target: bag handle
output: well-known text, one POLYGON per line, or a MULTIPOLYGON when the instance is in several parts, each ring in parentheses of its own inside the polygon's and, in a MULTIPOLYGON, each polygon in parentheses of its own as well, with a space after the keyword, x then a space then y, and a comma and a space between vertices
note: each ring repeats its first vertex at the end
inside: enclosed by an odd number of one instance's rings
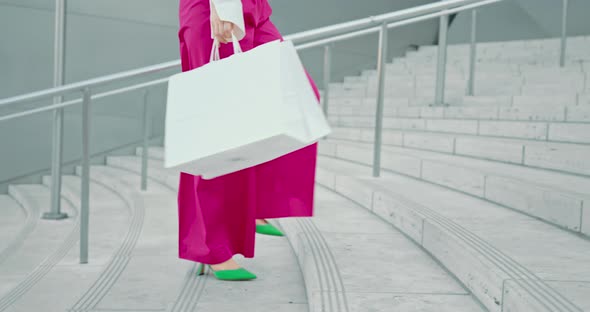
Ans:
MULTIPOLYGON (((210 62, 216 61, 220 60, 220 56, 219 52, 220 44, 219 40, 216 37, 213 42, 213 43, 210 56, 210 62)), ((241 48, 239 41, 233 32, 232 33, 232 42, 234 54, 239 54, 244 52, 241 48)))

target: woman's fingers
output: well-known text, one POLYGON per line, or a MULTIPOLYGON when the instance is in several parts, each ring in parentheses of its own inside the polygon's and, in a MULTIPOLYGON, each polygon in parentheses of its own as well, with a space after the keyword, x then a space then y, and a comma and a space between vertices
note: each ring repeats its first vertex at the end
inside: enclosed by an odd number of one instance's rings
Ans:
POLYGON ((232 41, 232 34, 234 26, 233 23, 229 22, 219 21, 217 24, 216 22, 214 27, 212 27, 214 36, 219 42, 223 43, 227 43, 232 41))
POLYGON ((227 43, 232 41, 232 33, 234 29, 234 23, 222 21, 218 19, 211 19, 211 30, 213 37, 217 39, 220 43, 227 43))
POLYGON ((213 37, 216 38, 218 37, 217 32, 218 34, 218 24, 217 22, 212 20, 211 23, 211 32, 213 37))
POLYGON ((234 24, 230 22, 221 21, 218 14, 213 2, 211 2, 210 20, 212 36, 222 43, 226 43, 231 42, 232 38, 232 33, 234 29, 234 24))
POLYGON ((220 21, 219 21, 215 23, 214 30, 214 36, 219 42, 224 43, 231 41, 231 28, 232 30, 231 23, 220 21), (229 32, 226 30, 230 28, 229 32), (228 24, 230 24, 229 28, 227 23, 228 24))
POLYGON ((232 34, 234 26, 233 23, 229 22, 222 22, 223 24, 223 36, 226 41, 227 42, 232 40, 232 34))
POLYGON ((223 38, 222 33, 223 28, 222 21, 220 20, 213 2, 211 2, 210 22, 211 26, 211 31, 212 37, 219 41, 220 42, 224 42, 223 38))
POLYGON ((225 41, 223 38, 223 22, 216 18, 212 18, 210 23, 211 25, 211 30, 212 36, 220 42, 225 43, 225 41))

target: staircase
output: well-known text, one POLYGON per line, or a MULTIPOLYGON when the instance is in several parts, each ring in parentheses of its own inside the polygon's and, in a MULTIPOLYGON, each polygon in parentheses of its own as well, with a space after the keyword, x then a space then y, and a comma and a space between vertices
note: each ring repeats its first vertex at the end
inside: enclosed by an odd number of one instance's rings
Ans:
POLYGON ((109 156, 105 164, 91 166, 90 264, 77 264, 79 231, 80 171, 63 178, 62 207, 72 218, 60 221, 41 220, 39 215, 48 209, 50 179, 44 177, 43 184, 11 185, 9 194, 0 196, 0 311, 133 311, 382 311, 462 312, 467 311, 590 311, 590 118, 590 37, 570 38, 567 67, 556 67, 558 43, 557 39, 479 44, 474 96, 465 96, 468 86, 468 46, 450 46, 445 107, 433 106, 436 47, 425 46, 387 65, 381 178, 371 177, 375 117, 376 73, 372 69, 331 85, 328 112, 334 132, 319 144, 315 217, 272 220, 287 234, 286 238, 256 236, 256 259, 236 258, 260 277, 256 281, 240 283, 221 282, 210 276, 196 276, 196 265, 177 258, 176 172, 163 169, 163 147, 149 148, 149 191, 140 191, 141 149, 129 156, 109 156))
POLYGON ((373 69, 330 85, 329 113, 334 132, 320 144, 319 183, 350 199, 393 225, 418 243, 463 283, 489 311, 577 311, 590 309, 590 302, 584 294, 590 293, 590 214, 585 211, 590 204, 590 74, 590 37, 572 38, 571 54, 564 69, 554 66, 558 49, 557 39, 479 44, 474 96, 465 96, 468 89, 468 46, 450 46, 446 93, 448 106, 433 106, 436 47, 423 47, 387 65, 383 129, 382 178, 371 178, 375 117, 376 74, 373 69))

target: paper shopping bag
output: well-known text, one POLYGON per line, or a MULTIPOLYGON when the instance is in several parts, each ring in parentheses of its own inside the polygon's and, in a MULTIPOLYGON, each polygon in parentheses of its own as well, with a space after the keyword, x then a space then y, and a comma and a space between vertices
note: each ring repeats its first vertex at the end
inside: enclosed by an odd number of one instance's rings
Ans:
POLYGON ((289 41, 281 42, 277 40, 218 61, 211 62, 199 68, 172 76, 169 81, 165 130, 165 168, 172 168, 209 179, 255 166, 272 160, 312 144, 328 134, 330 130, 293 44, 289 41))

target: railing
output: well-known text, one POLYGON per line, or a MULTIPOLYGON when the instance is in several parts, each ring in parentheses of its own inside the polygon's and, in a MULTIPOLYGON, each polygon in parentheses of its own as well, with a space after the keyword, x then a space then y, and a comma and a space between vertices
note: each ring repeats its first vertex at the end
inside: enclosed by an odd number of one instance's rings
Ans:
MULTIPOLYGON (((384 84, 387 49, 388 30, 394 28, 436 18, 440 19, 435 98, 434 105, 444 105, 448 19, 450 14, 472 10, 472 24, 469 81, 468 93, 473 95, 475 69, 477 8, 505 0, 449 0, 421 6, 325 27, 286 36, 284 40, 292 40, 299 51, 316 47, 324 47, 324 111, 328 114, 330 76, 331 70, 331 44, 349 39, 374 33, 379 33, 379 40, 377 65, 378 87, 374 151, 373 176, 380 176, 381 139, 384 101, 384 84)), ((90 107, 92 100, 136 90, 145 90, 143 110, 143 145, 141 179, 141 190, 147 190, 147 172, 149 129, 149 113, 147 104, 148 88, 167 83, 166 77, 98 94, 92 94, 93 88, 178 68, 181 61, 173 61, 156 65, 66 85, 0 100, 0 107, 40 99, 61 98, 65 95, 78 92, 82 95, 80 99, 64 102, 60 100, 51 105, 29 110, 0 117, 0 122, 49 111, 57 112, 71 106, 82 104, 82 149, 81 200, 80 263, 88 263, 88 229, 90 169, 89 138, 91 118, 90 107)), ((49 215, 56 216, 62 215, 59 208, 61 165, 60 157, 56 157, 52 163, 52 206, 49 215)), ((563 0, 563 19, 560 64, 565 65, 567 12, 568 4, 567 0, 563 0)), ((54 119, 58 124, 54 125, 53 140, 53 150, 61 151, 62 143, 60 137, 62 130, 61 119, 54 119)), ((57 23, 56 29, 63 30, 64 26, 57 23)))

